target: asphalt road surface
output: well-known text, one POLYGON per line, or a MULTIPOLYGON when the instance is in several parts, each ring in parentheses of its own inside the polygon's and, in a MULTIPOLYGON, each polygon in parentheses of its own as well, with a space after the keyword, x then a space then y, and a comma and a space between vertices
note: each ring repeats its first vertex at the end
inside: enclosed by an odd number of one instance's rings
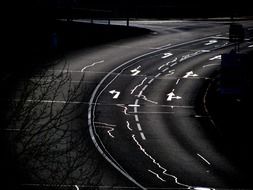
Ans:
MULTIPOLYGON (((96 147, 106 160, 110 163, 122 174, 140 188, 152 188, 156 189, 163 188, 197 188, 201 187, 218 188, 236 187, 243 184, 242 175, 229 161, 217 147, 219 131, 209 114, 206 105, 206 95, 215 72, 220 66, 221 54, 230 51, 233 45, 228 42, 228 36, 225 30, 220 32, 213 30, 209 35, 188 40, 172 45, 168 37, 167 44, 156 48, 152 51, 140 55, 119 64, 105 75, 93 92, 90 100, 88 117, 91 136, 96 147)), ((250 44, 244 43, 241 49, 250 48, 250 44)), ((89 66, 92 67, 105 61, 99 61, 89 66)), ((191 35, 196 34, 192 31, 191 35)))
MULTIPOLYGON (((242 171, 237 169, 223 153, 219 146, 219 131, 211 117, 206 106, 206 97, 211 83, 217 71, 220 67, 221 54, 230 51, 234 46, 228 42, 228 21, 139 21, 129 23, 135 26, 151 29, 151 33, 143 36, 109 43, 68 54, 63 61, 51 68, 49 72, 65 72, 71 75, 71 85, 67 84, 65 90, 56 96, 53 91, 51 100, 50 95, 39 103, 47 103, 51 101, 55 104, 65 104, 64 94, 68 91, 70 85, 74 86, 80 82, 85 86, 83 96, 69 103, 78 104, 89 111, 82 118, 87 121, 89 133, 95 147, 106 163, 109 163, 117 174, 122 176, 130 182, 132 188, 138 187, 144 189, 175 188, 184 189, 205 187, 210 188, 234 188, 244 187, 250 177, 242 171)), ((251 49, 253 45, 252 40, 248 39, 241 45, 241 49, 251 49)), ((252 23, 248 21, 241 21, 248 33, 252 33, 252 23)), ((99 185, 112 186, 116 183, 109 183, 115 180, 108 177, 99 185)), ((115 24, 125 24, 123 21, 115 24)))

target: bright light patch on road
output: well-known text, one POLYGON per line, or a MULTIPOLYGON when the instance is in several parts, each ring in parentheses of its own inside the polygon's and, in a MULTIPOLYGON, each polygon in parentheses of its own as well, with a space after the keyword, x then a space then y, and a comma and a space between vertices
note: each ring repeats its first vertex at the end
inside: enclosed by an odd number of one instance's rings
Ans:
POLYGON ((194 190, 214 190, 216 189, 205 187, 194 187, 194 190))
POLYGON ((218 42, 217 40, 208 40, 210 41, 204 44, 206 45, 210 45, 214 44, 218 42))
POLYGON ((215 56, 209 59, 210 61, 214 60, 218 60, 216 59, 220 60, 221 59, 221 55, 216 55, 218 56, 215 56))

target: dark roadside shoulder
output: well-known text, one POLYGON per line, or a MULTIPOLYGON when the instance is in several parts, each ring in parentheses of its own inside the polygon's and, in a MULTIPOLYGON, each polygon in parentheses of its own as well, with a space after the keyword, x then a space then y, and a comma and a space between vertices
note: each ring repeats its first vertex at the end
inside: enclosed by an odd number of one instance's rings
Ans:
POLYGON ((147 29, 130 26, 129 27, 121 25, 97 24, 88 23, 82 22, 76 22, 56 21, 54 30, 52 34, 55 34, 58 39, 59 43, 59 47, 68 51, 79 48, 89 47, 102 44, 119 40, 124 39, 131 38, 147 34, 151 32, 151 31, 147 29))
POLYGON ((12 23, 12 27, 8 28, 11 30, 6 38, 7 42, 5 45, 5 59, 1 62, 0 77, 0 84, 1 88, 0 99, 2 103, 2 109, 0 109, 1 119, 3 114, 9 107, 3 101, 11 98, 17 87, 18 82, 22 79, 29 79, 33 74, 60 62, 68 53, 82 49, 87 49, 119 40, 132 38, 142 36, 150 33, 151 31, 143 28, 122 26, 115 25, 95 24, 71 21, 49 20, 37 19, 39 20, 31 19, 22 23, 14 22, 12 23))
POLYGON ((22 23, 12 23, 12 27, 9 28, 10 31, 7 37, 6 52, 9 55, 7 60, 9 64, 2 63, 1 66, 11 69, 29 67, 47 63, 63 55, 76 50, 93 47, 120 40, 127 39, 149 34, 151 31, 147 29, 130 26, 113 25, 105 24, 95 24, 78 21, 54 20, 37 20, 33 19, 22 23))
POLYGON ((251 71, 253 60, 253 52, 247 52, 246 54, 248 57, 249 62, 248 68, 243 70, 240 77, 246 78, 243 85, 245 91, 236 95, 230 94, 225 95, 221 93, 222 89, 221 84, 221 72, 218 72, 215 79, 212 83, 208 92, 206 99, 206 105, 208 109, 209 113, 221 135, 220 147, 221 147, 223 151, 236 168, 242 173, 242 177, 246 181, 248 180, 249 185, 253 185, 250 181, 253 166, 252 162, 253 158, 252 122, 252 76, 251 71))
POLYGON ((16 85, 20 78, 28 78, 35 72, 52 65, 65 57, 68 53, 82 49, 87 49, 119 40, 133 38, 148 34, 152 31, 144 28, 121 26, 117 25, 95 24, 81 22, 54 20, 33 19, 23 22, 13 22, 9 28, 10 32, 6 37, 7 41, 5 45, 5 58, 3 62, 1 62, 0 77, 1 93, 0 98, 3 99, 10 97, 9 93, 15 91, 16 85))
MULTIPOLYGON (((1 119, 0 136, 0 149, 1 153, 0 162, 0 180, 1 186, 5 189, 18 189, 19 184, 29 181, 29 173, 24 173, 24 172, 19 161, 15 155, 15 151, 9 141, 11 135, 5 130, 8 126, 8 122, 10 119, 8 113, 11 111, 10 102, 18 87, 19 82, 30 78, 33 74, 42 70, 62 59, 68 53, 72 51, 93 47, 115 41, 144 35, 149 33, 149 30, 133 27, 106 25, 91 24, 87 23, 58 21, 50 22, 38 22, 33 21, 23 24, 13 23, 12 31, 8 36, 8 42, 5 46, 7 59, 1 62, 0 79, 1 90, 0 97, 1 102, 0 115, 1 119)), ((99 158, 97 159, 101 162, 99 158)))

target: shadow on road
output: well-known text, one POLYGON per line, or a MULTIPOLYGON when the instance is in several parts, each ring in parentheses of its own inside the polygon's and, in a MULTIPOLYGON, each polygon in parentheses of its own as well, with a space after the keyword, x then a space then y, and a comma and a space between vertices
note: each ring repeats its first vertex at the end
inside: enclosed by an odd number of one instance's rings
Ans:
MULTIPOLYGON (((221 83, 219 75, 216 80, 212 84, 207 97, 207 106, 210 114, 216 126, 220 132, 221 138, 220 144, 219 146, 236 168, 239 174, 238 178, 246 188, 252 187, 252 175, 251 175, 253 167, 252 161, 253 157, 252 146, 252 114, 251 110, 252 100, 252 75, 248 74, 245 78, 248 76, 247 81, 247 85, 245 82, 243 85, 247 86, 246 92, 238 95, 222 95, 220 92, 220 83, 221 83)), ((253 52, 248 52, 249 63, 252 63, 253 57, 253 52)), ((248 69, 249 72, 252 69, 248 69)))
MULTIPOLYGON (((7 51, 8 59, 1 66, 0 77, 1 93, 0 98, 1 104, 0 113, 1 117, 0 138, 0 149, 1 153, 0 162, 0 181, 3 187, 6 185, 6 189, 17 189, 16 185, 22 183, 18 180, 26 181, 25 177, 30 176, 21 169, 20 162, 13 154, 11 146, 12 142, 9 141, 13 135, 9 135, 7 128, 10 119, 8 113, 12 112, 10 105, 12 101, 7 100, 13 100, 22 80, 25 81, 29 79, 34 73, 51 65, 47 63, 54 63, 63 56, 68 53, 73 51, 92 47, 123 39, 131 38, 147 34, 150 32, 149 30, 133 27, 93 24, 77 22, 55 21, 53 22, 31 23, 27 23, 21 26, 15 26, 11 33, 12 38, 10 40, 8 44, 7 51)), ((55 86, 56 80, 51 80, 56 77, 52 74, 49 78, 41 77, 38 80, 40 83, 46 79, 50 79, 51 83, 45 82, 46 88, 39 84, 37 89, 48 89, 48 95, 56 90, 47 87, 50 86, 55 86)), ((34 112, 25 112, 31 116, 36 116, 38 112, 37 106, 34 105, 34 112)), ((34 158, 36 156, 29 153, 29 159, 34 158)), ((40 124, 36 123, 31 129, 35 129, 40 124)), ((46 112, 51 115, 46 117, 49 118, 53 116, 50 112, 46 112)), ((26 99, 31 96, 31 93, 26 95, 26 99)), ((34 120, 28 118, 26 121, 31 122, 34 120)), ((27 103, 23 103, 21 107, 28 104, 27 103)), ((14 124, 13 128, 17 128, 16 124, 14 124)), ((39 149, 37 149, 36 155, 38 155, 39 149)), ((48 158, 52 154, 46 154, 48 158)), ((34 85, 28 84, 29 88, 34 85)), ((52 102, 49 107, 53 108, 52 102)), ((33 80, 31 84, 36 84, 33 80)), ((60 89, 59 84, 56 89, 60 89)), ((38 163, 38 158, 34 160, 38 163)), ((54 171, 53 176, 57 175, 54 171)), ((19 118, 26 119, 23 116, 19 118)), ((36 136, 36 142, 39 142, 36 136)), ((42 111, 47 109, 39 109, 42 111)), ((39 121, 41 126, 41 118, 39 121)), ((33 103, 38 104, 38 102, 33 103)), ((48 137, 48 135, 43 136, 48 137)), ((31 130, 23 130, 27 131, 31 130)))

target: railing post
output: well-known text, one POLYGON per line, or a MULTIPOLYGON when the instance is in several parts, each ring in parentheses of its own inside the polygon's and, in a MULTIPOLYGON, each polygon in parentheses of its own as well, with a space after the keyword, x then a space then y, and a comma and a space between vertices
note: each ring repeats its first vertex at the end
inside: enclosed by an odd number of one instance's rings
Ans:
POLYGON ((129 17, 127 17, 127 22, 126 20, 127 26, 128 28, 129 26, 129 17))

